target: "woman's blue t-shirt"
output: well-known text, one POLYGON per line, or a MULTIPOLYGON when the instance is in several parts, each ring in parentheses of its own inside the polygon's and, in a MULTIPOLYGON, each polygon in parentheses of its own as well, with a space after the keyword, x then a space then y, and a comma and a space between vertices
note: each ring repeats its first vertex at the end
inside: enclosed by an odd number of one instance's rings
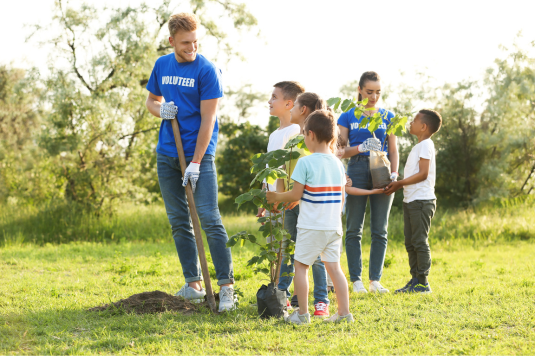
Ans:
MULTIPOLYGON (((223 86, 221 78, 221 71, 211 62, 198 53, 194 62, 180 63, 176 61, 174 52, 159 58, 156 62, 146 88, 156 96, 163 96, 166 102, 173 101, 178 108, 177 118, 180 126, 180 130, 185 156, 193 156, 201 123, 200 105, 202 100, 208 100, 223 97, 223 86)), ((178 157, 171 121, 162 119, 156 151, 161 154, 173 157, 178 157)), ((205 154, 215 155, 218 135, 218 123, 216 119, 211 139, 205 154)))
MULTIPOLYGON (((363 114, 358 120, 354 114, 355 108, 354 108, 345 113, 342 113, 338 120, 338 124, 349 129, 349 142, 351 147, 362 144, 366 139, 374 137, 367 129, 367 127, 359 129, 359 125, 365 116, 363 114)), ((388 141, 385 145, 387 125, 390 124, 391 120, 395 115, 391 112, 384 109, 378 109, 383 118, 383 122, 375 132, 376 138, 380 140, 384 151, 388 153, 388 141)), ((364 152, 359 154, 369 156, 370 152, 364 152)))

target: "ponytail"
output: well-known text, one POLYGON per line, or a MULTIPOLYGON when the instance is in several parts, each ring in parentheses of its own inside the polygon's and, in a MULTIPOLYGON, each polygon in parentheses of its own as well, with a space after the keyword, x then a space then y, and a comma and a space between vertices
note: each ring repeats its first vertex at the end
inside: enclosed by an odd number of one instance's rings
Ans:
POLYGON ((313 112, 317 110, 327 110, 327 105, 325 100, 324 100, 317 94, 309 92, 305 92, 305 93, 300 94, 297 99, 297 100, 301 106, 306 106, 309 110, 309 115, 313 112))

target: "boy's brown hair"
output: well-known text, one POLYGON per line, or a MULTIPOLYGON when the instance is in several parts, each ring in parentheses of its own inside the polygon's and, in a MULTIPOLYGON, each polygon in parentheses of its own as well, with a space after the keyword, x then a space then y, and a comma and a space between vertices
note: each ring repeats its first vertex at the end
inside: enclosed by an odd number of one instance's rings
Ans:
POLYGON ((436 110, 423 109, 418 112, 423 115, 421 117, 422 123, 425 123, 428 127, 430 133, 433 134, 439 131, 441 127, 442 123, 442 117, 436 110))
POLYGON ((318 142, 326 142, 333 153, 335 152, 337 142, 339 134, 337 124, 332 111, 326 110, 316 110, 309 115, 305 121, 304 130, 305 132, 312 131, 314 132, 318 142))
POLYGON ((198 18, 195 14, 189 13, 177 13, 179 14, 172 15, 169 20, 168 26, 171 38, 179 31, 191 32, 196 30, 200 23, 198 18))
POLYGON ((303 93, 305 92, 305 88, 299 82, 293 81, 283 81, 275 84, 274 87, 277 88, 281 89, 281 90, 283 94, 283 99, 286 100, 292 100, 294 103, 296 100, 298 95, 303 93))

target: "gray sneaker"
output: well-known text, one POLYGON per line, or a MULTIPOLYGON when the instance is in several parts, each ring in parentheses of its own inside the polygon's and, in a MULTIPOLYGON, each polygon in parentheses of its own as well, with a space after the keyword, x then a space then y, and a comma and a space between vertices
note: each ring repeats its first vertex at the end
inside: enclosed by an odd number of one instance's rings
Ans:
POLYGON ((324 320, 323 321, 323 322, 330 323, 338 323, 342 322, 353 323, 354 321, 353 315, 350 313, 344 316, 340 316, 337 312, 329 318, 324 320))
POLYGON ((295 310, 291 315, 287 316, 285 316, 285 321, 289 323, 300 324, 306 324, 310 323, 310 314, 308 313, 301 315, 299 314, 299 310, 295 310))
POLYGON ((186 283, 175 295, 175 296, 179 296, 190 301, 194 303, 200 303, 204 301, 204 296, 205 298, 206 293, 204 289, 202 289, 198 291, 193 288, 189 287, 188 283, 186 283))
POLYGON ((234 293, 234 288, 225 286, 221 288, 219 295, 219 312, 228 311, 235 309, 237 300, 237 296, 234 293))

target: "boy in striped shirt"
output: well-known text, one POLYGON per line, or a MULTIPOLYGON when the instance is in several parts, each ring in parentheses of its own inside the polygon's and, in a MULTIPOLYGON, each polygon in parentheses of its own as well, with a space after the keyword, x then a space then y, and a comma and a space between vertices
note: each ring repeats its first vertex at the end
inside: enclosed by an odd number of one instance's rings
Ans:
POLYGON ((328 322, 353 322, 353 317, 349 310, 349 297, 347 281, 340 267, 340 247, 343 233, 341 215, 344 199, 346 179, 343 165, 333 154, 338 135, 337 125, 332 112, 325 110, 316 110, 306 120, 303 132, 306 146, 312 154, 299 159, 291 177, 294 182, 292 190, 284 193, 266 192, 268 203, 300 201, 300 212, 297 225, 298 231, 294 256, 295 264, 294 286, 299 304, 299 309, 286 318, 287 322, 301 324, 310 322, 310 315, 308 311, 308 270, 320 254, 337 292, 338 312, 323 321, 328 322))

